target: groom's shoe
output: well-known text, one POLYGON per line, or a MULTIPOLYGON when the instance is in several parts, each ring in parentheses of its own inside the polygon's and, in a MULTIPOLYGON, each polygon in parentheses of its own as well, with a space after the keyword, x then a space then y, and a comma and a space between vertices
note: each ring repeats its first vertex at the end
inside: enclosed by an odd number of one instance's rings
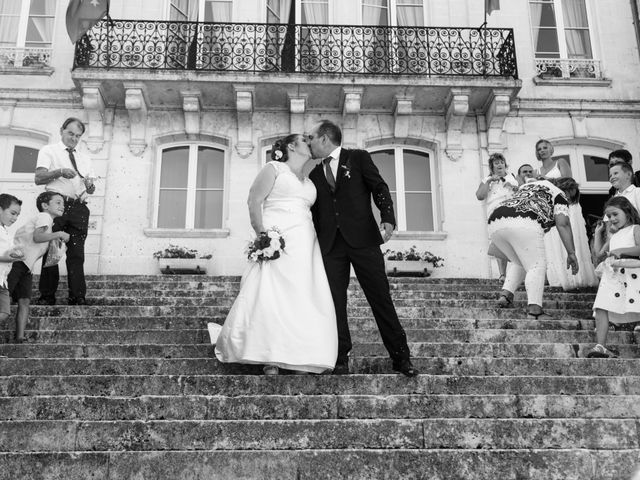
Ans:
POLYGON ((412 364, 410 360, 406 360, 396 363, 395 361, 393 364, 393 370, 397 371, 408 377, 415 377, 420 373, 412 364))
POLYGON ((336 363, 332 373, 334 375, 345 375, 349 374, 349 369, 348 362, 342 363, 344 362, 339 362, 341 363, 336 363))

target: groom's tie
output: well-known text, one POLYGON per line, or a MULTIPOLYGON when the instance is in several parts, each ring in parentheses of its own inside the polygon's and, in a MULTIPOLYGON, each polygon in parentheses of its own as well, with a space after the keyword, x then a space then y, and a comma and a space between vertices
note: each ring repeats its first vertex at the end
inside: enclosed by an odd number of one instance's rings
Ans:
POLYGON ((335 192, 336 183, 335 178, 330 165, 332 159, 331 155, 323 160, 325 167, 326 178, 329 185, 333 193, 334 190, 335 192))

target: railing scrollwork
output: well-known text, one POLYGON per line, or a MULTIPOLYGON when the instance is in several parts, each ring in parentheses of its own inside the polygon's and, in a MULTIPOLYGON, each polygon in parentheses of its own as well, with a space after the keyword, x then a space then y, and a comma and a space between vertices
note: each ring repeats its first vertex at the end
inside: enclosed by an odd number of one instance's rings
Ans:
POLYGON ((241 23, 215 23, 115 20, 100 22, 76 44, 74 68, 112 68, 213 71, 224 72, 288 72, 308 74, 423 75, 518 77, 512 29, 354 26, 342 25, 292 25, 241 23))

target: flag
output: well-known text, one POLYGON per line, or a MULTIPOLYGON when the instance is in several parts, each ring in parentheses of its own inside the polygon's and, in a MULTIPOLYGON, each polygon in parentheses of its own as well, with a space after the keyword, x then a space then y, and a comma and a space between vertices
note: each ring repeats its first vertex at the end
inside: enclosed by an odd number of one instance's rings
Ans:
POLYGON ((499 10, 500 8, 500 0, 485 0, 485 11, 486 15, 491 15, 491 13, 495 10, 499 10))
POLYGON ((69 37, 74 44, 76 42, 104 16, 108 14, 109 6, 109 0, 70 0, 66 14, 66 26, 69 37))

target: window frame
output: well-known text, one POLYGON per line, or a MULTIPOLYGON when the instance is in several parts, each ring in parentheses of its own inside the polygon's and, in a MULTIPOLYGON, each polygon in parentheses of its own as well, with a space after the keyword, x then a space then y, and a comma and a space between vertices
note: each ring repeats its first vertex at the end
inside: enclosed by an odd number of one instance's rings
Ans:
MULTIPOLYGON (((183 21, 191 22, 196 22, 194 21, 204 22, 205 10, 205 5, 207 2, 207 0, 194 0, 198 2, 197 15, 197 19, 187 19, 183 21)), ((227 1, 227 3, 231 3, 231 22, 233 22, 236 17, 236 7, 237 2, 230 0, 220 0, 223 1, 227 1)), ((166 0, 165 9, 165 18, 169 21, 171 12, 172 0, 166 0)), ((188 18, 188 11, 187 16, 188 18)))
POLYGON ((574 144, 564 144, 559 146, 554 145, 554 152, 552 157, 556 157, 562 155, 568 155, 573 178, 579 183, 581 192, 588 194, 600 194, 607 193, 611 186, 610 181, 588 181, 586 175, 586 171, 583 159, 583 155, 591 155, 607 159, 611 149, 592 145, 574 144))
POLYGON ((394 205, 396 217, 397 228, 397 232, 401 234, 427 234, 441 231, 439 187, 437 182, 438 170, 435 151, 421 146, 405 144, 390 144, 385 145, 377 145, 367 150, 373 156, 376 152, 394 150, 394 164, 396 179, 396 186, 389 185, 389 189, 396 191, 396 201, 394 205), (404 173, 405 169, 404 160, 404 150, 414 151, 428 156, 431 181, 429 193, 431 194, 432 202, 431 208, 432 212, 432 216, 433 230, 407 230, 406 198, 407 192, 405 188, 404 173))
POLYGON ((0 147, 4 149, 1 151, 10 152, 7 156, 8 161, 2 162, 2 166, 0 169, 1 180, 7 182, 23 182, 27 181, 32 182, 34 177, 35 172, 13 172, 12 169, 15 151, 15 147, 24 147, 34 149, 38 151, 47 143, 31 139, 21 137, 3 136, 0 139, 0 147), (2 146, 4 142, 6 142, 3 148, 2 146))
MULTIPOLYGON (((553 0, 549 3, 553 3, 556 23, 556 31, 558 43, 559 57, 552 57, 538 56, 536 50, 536 44, 535 40, 534 29, 539 27, 534 26, 531 14, 531 6, 532 2, 543 4, 543 0, 527 0, 530 28, 530 34, 534 59, 578 60, 584 60, 581 58, 570 58, 568 52, 563 7, 562 0, 553 0)), ((597 46, 594 38, 596 33, 593 18, 591 4, 590 0, 584 0, 588 25, 589 39, 591 51, 591 58, 585 60, 595 60, 599 58, 596 48, 597 46)))
POLYGON ((20 0, 21 4, 19 16, 18 27, 15 44, 6 46, 1 48, 38 49, 49 49, 53 48, 54 40, 56 35, 58 2, 55 4, 53 13, 54 14, 47 18, 52 18, 52 37, 50 43, 43 43, 36 46, 32 46, 26 47, 28 30, 30 15, 31 0, 20 0))
POLYGON ((228 217, 229 190, 229 169, 230 153, 228 147, 214 143, 198 141, 190 142, 178 141, 180 142, 165 143, 157 147, 153 187, 153 202, 152 229, 182 232, 190 231, 205 232, 225 231, 228 217), (160 199, 160 183, 162 168, 162 158, 164 150, 177 147, 189 147, 189 153, 187 179, 187 193, 185 219, 185 226, 181 228, 163 227, 158 226, 158 218, 160 199), (221 225, 213 228, 195 228, 197 181, 198 147, 210 148, 222 151, 224 157, 223 168, 221 225))
MULTIPOLYGON (((388 27, 398 27, 398 11, 398 7, 397 0, 388 0, 388 4, 387 8, 388 12, 388 27)), ((425 0, 415 0, 415 4, 420 3, 422 4, 422 22, 419 26, 427 26, 427 6, 425 0)), ((358 17, 358 24, 361 25, 363 24, 363 12, 364 4, 369 0, 359 0, 358 17)))

